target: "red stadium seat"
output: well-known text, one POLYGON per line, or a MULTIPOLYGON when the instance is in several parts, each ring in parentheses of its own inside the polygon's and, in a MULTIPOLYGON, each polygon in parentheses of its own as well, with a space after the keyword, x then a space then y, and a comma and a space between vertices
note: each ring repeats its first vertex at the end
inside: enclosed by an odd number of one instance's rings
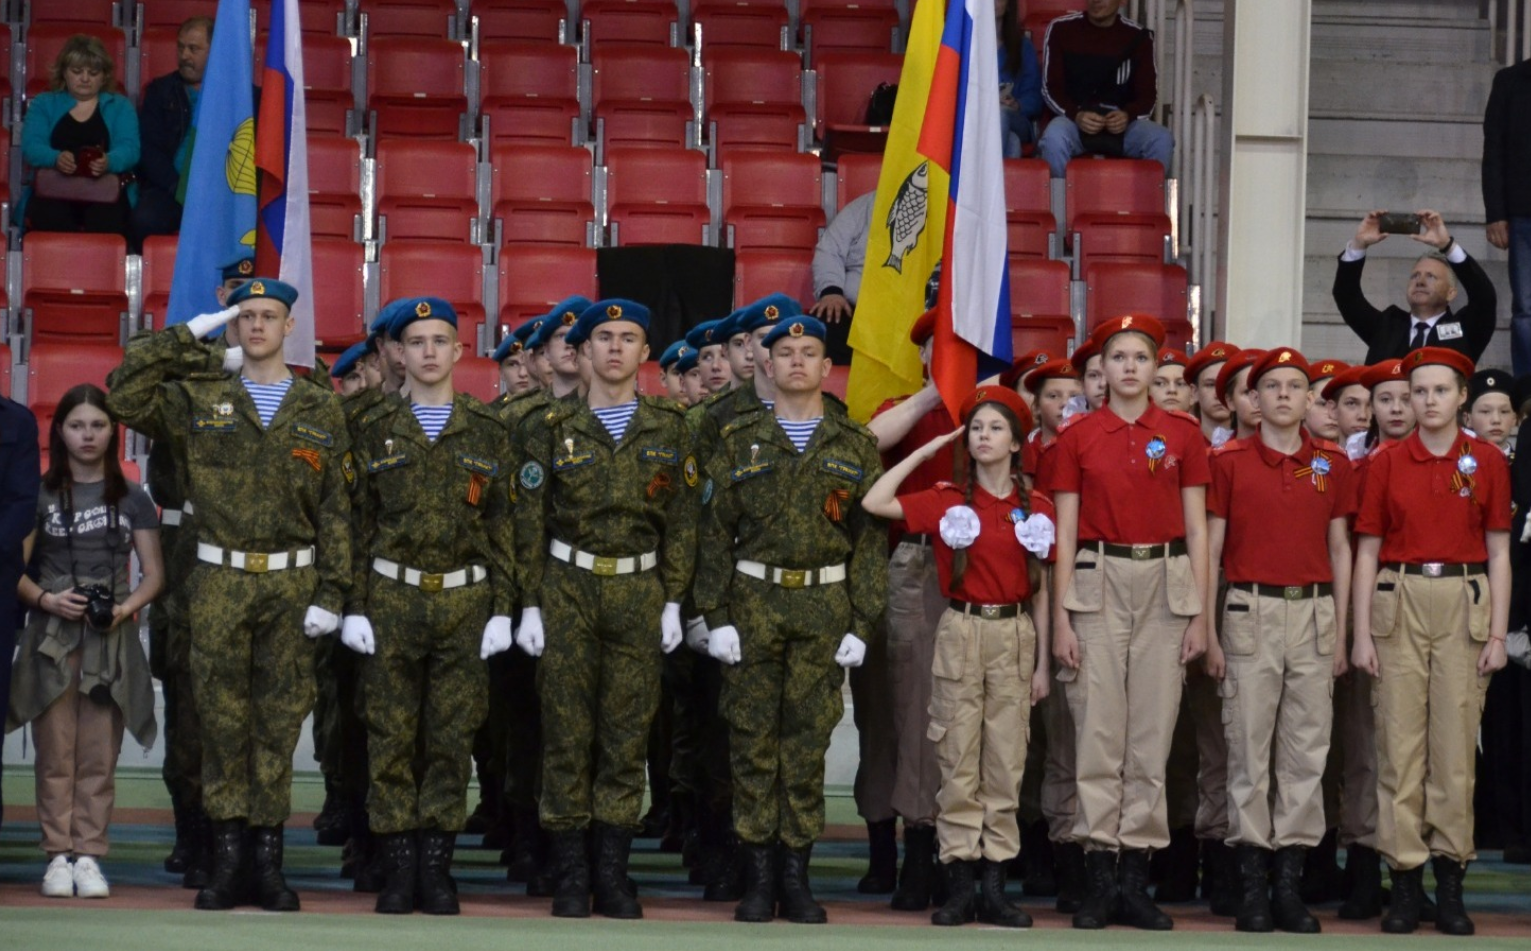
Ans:
MULTIPOLYGON (((126 77, 128 45, 124 31, 110 25, 109 15, 105 20, 91 23, 36 23, 27 31, 25 68, 27 77, 25 94, 29 99, 48 89, 51 84, 51 70, 60 50, 70 37, 82 32, 99 38, 115 65, 115 72, 119 82, 126 77)), ((46 4, 49 9, 69 9, 71 3, 46 4)))
POLYGON ((569 145, 580 110, 578 95, 578 50, 574 47, 544 42, 482 42, 480 49, 481 112, 488 119, 492 143, 515 142, 569 145))
POLYGON ((1065 175, 1066 189, 1065 212, 1066 230, 1072 233, 1084 230, 1089 224, 1125 215, 1152 217, 1165 215, 1164 169, 1159 163, 1149 160, 1084 158, 1070 162, 1065 175))
POLYGON ((802 104, 802 64, 799 55, 790 51, 754 48, 726 48, 704 54, 704 110, 715 165, 729 149, 766 149, 798 151, 807 120, 802 104))
POLYGON ((692 23, 702 27, 703 49, 709 51, 731 48, 750 48, 781 49, 783 45, 783 32, 789 25, 788 11, 782 0, 699 0, 691 7, 692 23))
POLYGON ((356 234, 355 219, 362 211, 361 197, 361 147, 356 140, 342 136, 310 134, 307 138, 308 152, 310 216, 311 233, 316 237, 332 237, 350 240, 356 234))
POLYGON ((11 27, 7 24, 0 24, 0 98, 10 98, 13 92, 10 78, 12 69, 12 34, 11 27))
POLYGON ((632 43, 668 46, 675 45, 677 38, 678 10, 673 0, 587 0, 580 8, 580 17, 584 24, 582 35, 587 47, 594 51, 601 45, 612 43, 632 43))
POLYGON ((702 152, 685 149, 622 148, 609 150, 607 164, 607 218, 612 227, 613 242, 626 246, 649 244, 706 244, 711 215, 707 202, 706 159, 702 152))
POLYGON ((453 377, 454 388, 457 392, 469 394, 485 404, 490 403, 501 394, 501 381, 498 363, 491 358, 465 352, 454 368, 453 377))
POLYGON ((853 51, 888 52, 894 48, 894 35, 899 26, 899 14, 892 0, 802 0, 799 11, 799 26, 804 48, 813 64, 823 53, 853 51))
POLYGON ((608 150, 633 146, 656 147, 685 146, 686 142, 686 123, 695 118, 690 99, 689 56, 684 48, 628 44, 605 44, 592 53, 593 71, 592 97, 599 152, 596 160, 601 162, 608 150))
POLYGON ((662 382, 662 372, 656 360, 648 360, 640 364, 637 383, 637 392, 642 395, 659 396, 667 396, 667 391, 662 382))
POLYGON ((376 113, 374 135, 380 140, 388 138, 424 138, 458 140, 462 116, 467 109, 464 81, 465 58, 462 43, 445 39, 436 40, 413 37, 384 37, 370 43, 368 49, 369 110, 376 113))
POLYGON ((841 156, 837 164, 836 208, 843 208, 851 201, 868 192, 874 192, 878 184, 882 162, 882 156, 877 154, 855 153, 848 153, 841 156))
POLYGON ((476 151, 469 143, 407 140, 384 140, 377 145, 376 176, 379 216, 385 240, 428 240, 462 242, 472 238, 472 224, 478 215, 476 192, 476 151))
POLYGON ((102 342, 119 346, 123 336, 123 316, 130 310, 126 287, 126 243, 120 235, 35 232, 27 234, 23 245, 22 306, 32 310, 31 331, 33 341, 102 342))
POLYGON ((1051 211, 1050 171, 1045 162, 1039 159, 1006 159, 1004 165, 1007 227, 1010 257, 1050 257, 1049 237, 1057 230, 1056 220, 1051 211))
POLYGON ((143 10, 143 26, 147 29, 169 28, 176 31, 185 20, 195 16, 216 17, 218 0, 140 0, 143 10))
POLYGON ((887 127, 873 127, 865 124, 869 96, 882 83, 899 84, 903 60, 902 55, 888 52, 843 52, 818 55, 812 64, 818 78, 815 124, 817 137, 824 143, 823 158, 830 162, 843 152, 882 153, 886 143, 887 127))
POLYGON ((812 249, 825 222, 822 206, 821 164, 813 154, 742 151, 726 155, 723 160, 722 204, 724 225, 732 231, 732 246, 736 248, 812 249))
POLYGON ((8 343, 0 341, 0 396, 7 398, 13 398, 13 353, 8 343))
POLYGON ((346 238, 316 237, 312 239, 312 272, 323 279, 314 281, 315 338, 325 347, 342 349, 364 338, 366 334, 363 274, 365 255, 363 246, 346 238))
POLYGON ((483 253, 477 246, 465 243, 391 241, 384 245, 379 255, 381 299, 385 302, 398 297, 424 295, 436 296, 449 301, 457 312, 459 337, 469 352, 477 352, 478 330, 485 321, 483 290, 483 253))
POLYGON ((478 19, 481 42, 490 40, 547 41, 558 39, 566 42, 573 39, 573 30, 568 29, 566 4, 561 0, 473 0, 470 13, 478 19), (560 28, 564 29, 564 35, 560 37, 560 28))
MULTIPOLYGON (((7 290, 4 286, 5 281, 0 280, 0 342, 6 338, 8 324, 5 322, 6 316, 3 312, 10 304, 7 290)), ((0 262, 6 262, 9 248, 9 237, 0 232, 0 262)), ((4 148, 8 148, 8 132, 0 143, 0 154, 5 154, 4 148)))
POLYGON ((846 397, 850 367, 846 365, 832 365, 828 374, 823 380, 823 391, 837 397, 843 402, 846 397))
POLYGON ((784 293, 796 300, 805 307, 811 306, 815 299, 812 275, 812 251, 798 250, 747 249, 736 252, 734 273, 735 281, 734 306, 740 307, 773 293, 784 293))
POLYGON ((141 255, 142 310, 145 326, 156 329, 163 329, 173 282, 173 277, 178 241, 177 236, 151 236, 144 240, 141 255))
POLYGON ((93 26, 112 25, 118 22, 115 0, 69 0, 65 2, 49 2, 45 0, 31 0, 31 24, 67 24, 71 26, 93 26))
POLYGON ((1067 317, 1071 312, 1070 296, 1071 276, 1068 265, 1062 261, 1011 258, 1008 265, 1011 312, 1014 317, 1067 317))
MULTIPOLYGON (((0 127, 0 155, 9 156, 11 144, 11 131, 7 128, 0 127)), ((0 175, 0 202, 8 202, 10 198, 9 175, 0 175)))
POLYGON ((137 96, 141 99, 145 88, 153 80, 178 70, 178 29, 173 26, 145 27, 139 39, 140 82, 137 96))
MULTIPOLYGON (((337 25, 338 17, 346 12, 347 0, 299 0, 299 13, 300 29, 306 41, 310 35, 335 35, 343 32, 337 25)), ((257 32, 263 32, 269 28, 271 0, 252 0, 252 9, 256 11, 257 23, 257 32)))
POLYGON ((572 295, 581 294, 593 299, 599 296, 596 265, 597 251, 589 248, 516 246, 503 248, 499 253, 498 274, 500 307, 499 324, 512 330, 529 319, 546 313, 558 302, 572 295))
MULTIPOLYGON (((308 131, 344 135, 351 131, 348 112, 353 110, 355 103, 351 80, 352 64, 351 41, 344 37, 323 34, 303 37, 303 78, 305 91, 306 127, 308 131)), ((267 35, 262 33, 255 46, 254 79, 257 85, 262 84, 267 35)))
POLYGON ((557 244, 583 246, 589 244, 596 216, 592 200, 592 158, 586 149, 574 146, 547 146, 512 144, 496 146, 492 151, 491 205, 492 217, 500 221, 500 244, 557 244))
POLYGON ((461 36, 456 0, 360 0, 358 11, 367 18, 367 34, 369 40, 387 36, 405 36, 431 38, 461 36))
POLYGON ((105 390, 107 375, 122 362, 122 348, 117 343, 38 341, 30 348, 27 361, 28 385, 27 404, 36 417, 39 431, 39 447, 46 452, 49 434, 57 405, 66 392, 81 383, 93 383, 105 390))
POLYGON ((1194 350, 1196 343, 1194 328, 1188 319, 1165 319, 1163 323, 1166 331, 1165 345, 1184 353, 1189 353, 1194 350))
POLYGON ((1086 332, 1092 331, 1098 324, 1117 316, 1132 313, 1148 314, 1165 321, 1182 321, 1186 319, 1188 278, 1184 267, 1155 263, 1125 262, 1099 262, 1091 265, 1085 273, 1086 289, 1086 332))
POLYGON ((1020 354, 1033 349, 1041 349, 1059 357, 1070 354, 1075 337, 1075 326, 1071 317, 1059 316, 1024 315, 1012 317, 1011 326, 1012 354, 1020 354))

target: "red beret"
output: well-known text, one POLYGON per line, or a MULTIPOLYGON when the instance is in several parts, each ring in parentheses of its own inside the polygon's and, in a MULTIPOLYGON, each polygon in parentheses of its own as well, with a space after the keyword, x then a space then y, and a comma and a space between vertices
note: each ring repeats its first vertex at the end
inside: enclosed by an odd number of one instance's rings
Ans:
POLYGON ((982 403, 991 402, 1004 406, 1014 414, 1023 432, 1013 434, 1018 441, 1022 439, 1035 427, 1032 414, 1018 394, 1012 388, 996 385, 979 386, 961 403, 960 414, 965 425, 970 421, 972 414, 982 403))
POLYGON ((1462 375, 1464 379, 1472 376, 1475 371, 1475 365, 1471 358, 1457 351, 1440 347, 1423 347, 1410 352, 1402 361, 1405 371, 1410 374, 1416 369, 1423 366, 1438 365, 1448 367, 1462 375))
POLYGON ((1315 383, 1321 380, 1332 377, 1350 366, 1344 362, 1332 359, 1326 359, 1310 363, 1309 368, 1310 380, 1315 383))
POLYGON ((1090 358, 1099 355, 1100 349, 1092 337, 1076 348, 1070 358, 1070 363, 1081 376, 1084 374, 1086 366, 1090 358))
POLYGON ((1311 368, 1301 353, 1294 348, 1288 347, 1279 347, 1266 352, 1251 364, 1250 371, 1247 382, 1252 388, 1261 376, 1272 370, 1283 368, 1292 368, 1300 370, 1311 379, 1311 368))
POLYGON ((1191 356, 1186 365, 1186 379, 1194 384, 1205 369, 1225 361, 1239 352, 1239 348, 1229 343, 1218 341, 1213 341, 1191 356))
POLYGON ((1099 325, 1091 335, 1091 340, 1103 351, 1107 342, 1116 335, 1125 332, 1137 332, 1150 337, 1155 353, 1164 345, 1165 331, 1160 321, 1149 315, 1130 314, 1115 318, 1099 325))
POLYGON ((1398 359, 1389 359, 1370 366, 1362 377, 1362 383, 1368 390, 1372 390, 1382 383, 1407 381, 1402 368, 1402 361, 1398 359))
POLYGON ((1215 392, 1220 402, 1229 405, 1228 390, 1232 383, 1233 378, 1241 371, 1253 365, 1266 352, 1258 349, 1238 350, 1226 360, 1217 375, 1215 383, 1215 392))
POLYGON ((1080 372, 1069 361, 1061 360, 1053 360, 1042 365, 1025 378, 1024 385, 1026 389, 1034 395, 1038 393, 1047 380, 1054 379, 1068 379, 1079 380, 1080 372))
POLYGON ((1010 369, 1000 376, 999 384, 1014 389, 1018 382, 1029 373, 1038 367, 1049 362, 1052 358, 1049 352, 1039 349, 1033 349, 1016 357, 1010 369))
POLYGON ((1364 377, 1370 368, 1365 365, 1358 365, 1344 368, 1335 374, 1324 387, 1321 394, 1323 399, 1327 401, 1335 400, 1342 391, 1351 386, 1364 386, 1364 377))
POLYGON ((1188 358, 1181 349, 1170 347, 1164 347, 1159 350, 1158 357, 1158 363, 1160 367, 1171 365, 1186 367, 1188 358))
POLYGON ((910 341, 917 346, 921 345, 933 336, 937 312, 933 308, 924 312, 916 321, 910 329, 910 341))

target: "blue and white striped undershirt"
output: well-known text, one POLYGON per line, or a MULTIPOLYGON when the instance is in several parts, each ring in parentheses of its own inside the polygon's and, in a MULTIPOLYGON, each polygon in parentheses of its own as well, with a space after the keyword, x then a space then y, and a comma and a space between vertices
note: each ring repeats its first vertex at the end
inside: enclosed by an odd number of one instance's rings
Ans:
POLYGON ((777 420, 780 426, 792 442, 799 454, 805 450, 807 445, 823 418, 819 417, 804 421, 791 421, 778 417, 777 420))
POLYGON ((256 408, 263 427, 269 427, 293 381, 291 376, 275 384, 260 384, 242 376, 241 380, 256 408))
POLYGON ((604 408, 591 408, 594 414, 603 425, 614 441, 620 443, 638 405, 638 400, 634 400, 614 407, 604 408))
POLYGON ((453 407, 451 403, 444 405, 427 405, 411 403, 412 412, 430 441, 434 443, 450 419, 453 407))

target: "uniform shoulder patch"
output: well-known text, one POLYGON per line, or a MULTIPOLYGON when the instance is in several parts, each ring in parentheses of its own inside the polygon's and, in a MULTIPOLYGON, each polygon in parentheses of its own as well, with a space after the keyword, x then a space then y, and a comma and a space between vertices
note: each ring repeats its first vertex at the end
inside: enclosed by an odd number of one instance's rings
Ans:
POLYGON ((837 459, 825 458, 820 462, 820 468, 824 471, 859 484, 864 478, 864 470, 860 467, 851 462, 837 459))
POLYGON ((294 422, 291 426, 291 433, 299 438, 328 448, 334 444, 334 438, 332 434, 322 428, 299 422, 294 422))
POLYGON ((541 464, 535 461, 528 461, 522 467, 519 474, 519 481, 522 487, 530 491, 534 491, 540 488, 545 482, 546 474, 541 464))

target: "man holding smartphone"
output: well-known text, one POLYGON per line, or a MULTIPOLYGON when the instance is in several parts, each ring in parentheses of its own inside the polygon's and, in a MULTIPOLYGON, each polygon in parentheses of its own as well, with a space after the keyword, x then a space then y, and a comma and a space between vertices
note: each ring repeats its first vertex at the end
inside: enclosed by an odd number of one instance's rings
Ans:
POLYGON ((1497 305, 1496 289, 1480 265, 1454 240, 1440 214, 1432 210, 1401 214, 1378 210, 1367 214, 1340 256, 1332 293, 1343 319, 1367 345, 1366 364, 1402 357, 1423 346, 1437 346, 1459 351, 1477 362, 1494 334, 1497 305), (1432 249, 1415 260, 1406 289, 1408 309, 1393 305, 1379 310, 1367 300, 1360 284, 1368 250, 1392 234, 1404 234, 1432 249), (1469 301, 1453 312, 1451 305, 1464 290, 1469 301))

